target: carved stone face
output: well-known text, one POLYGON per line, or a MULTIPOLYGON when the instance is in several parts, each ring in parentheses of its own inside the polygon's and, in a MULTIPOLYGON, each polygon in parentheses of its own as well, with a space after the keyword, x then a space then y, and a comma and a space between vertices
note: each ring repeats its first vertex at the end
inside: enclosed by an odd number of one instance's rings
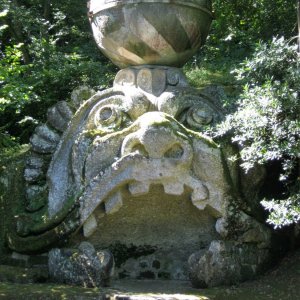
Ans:
MULTIPOLYGON (((226 283, 229 277, 243 279, 244 270, 248 270, 250 264, 255 270, 268 259, 267 250, 270 244, 270 232, 256 221, 244 213, 236 197, 238 170, 227 158, 234 154, 231 146, 224 141, 219 145, 206 135, 207 126, 222 119, 222 113, 215 101, 209 97, 189 87, 180 71, 172 68, 144 66, 119 71, 113 88, 96 94, 82 104, 74 115, 66 102, 59 103, 48 110, 48 123, 38 127, 31 140, 33 152, 26 163, 24 175, 26 183, 26 213, 19 215, 16 221, 16 231, 8 234, 8 243, 12 250, 29 253, 48 249, 63 239, 76 248, 81 241, 88 241, 96 249, 111 249, 117 262, 116 275, 138 279, 145 278, 193 279, 194 284, 201 286, 226 283), (52 158, 47 173, 47 181, 41 181, 44 165, 50 153, 52 158), (48 192, 47 203, 39 201, 48 192)), ((248 181, 249 188, 258 183, 248 181)))
MULTIPOLYGON (((230 187, 228 175, 231 171, 223 160, 222 149, 204 134, 206 127, 221 118, 221 112, 211 101, 189 90, 177 88, 176 92, 168 87, 157 98, 136 87, 115 86, 114 89, 95 95, 78 110, 62 140, 61 144, 54 156, 48 172, 50 187, 48 207, 50 215, 57 214, 69 198, 80 195, 80 222, 83 226, 85 236, 89 238, 97 227, 97 223, 103 216, 116 214, 129 201, 136 201, 136 205, 144 199, 161 198, 165 205, 171 199, 183 199, 191 205, 189 209, 202 212, 203 216, 215 219, 226 215, 230 187)), ((156 204, 158 211, 161 204, 156 204)), ((180 206, 177 211, 180 215, 180 206)))
POLYGON ((149 100, 145 97, 132 98, 128 107, 124 97, 116 95, 97 103, 90 112, 82 133, 73 148, 72 164, 76 185, 82 185, 82 179, 86 189, 81 197, 81 221, 85 222, 100 203, 104 203, 106 212, 111 213, 119 209, 122 204, 120 189, 126 186, 133 197, 148 194, 151 185, 162 184, 166 194, 181 196, 186 188, 190 189, 191 193, 190 197, 193 204, 200 209, 209 208, 215 217, 224 215, 223 190, 224 186, 223 169, 221 158, 221 153, 216 144, 207 138, 187 129, 173 117, 177 116, 184 122, 198 128, 211 122, 217 113, 204 102, 199 99, 199 103, 190 103, 191 107, 183 109, 187 104, 178 107, 174 114, 165 113, 174 110, 174 102, 166 101, 161 108, 156 111, 149 111, 151 106, 149 100), (208 169, 214 168, 214 175, 206 171, 208 169), (87 151, 82 151, 85 147, 87 151))

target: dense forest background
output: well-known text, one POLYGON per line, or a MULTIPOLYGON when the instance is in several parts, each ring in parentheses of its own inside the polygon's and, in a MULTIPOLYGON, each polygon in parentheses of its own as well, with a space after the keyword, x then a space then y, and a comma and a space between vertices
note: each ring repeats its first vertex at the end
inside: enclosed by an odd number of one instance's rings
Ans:
MULTIPOLYGON (((300 120, 300 108, 299 93, 300 89, 299 58, 297 51, 297 41, 298 33, 297 16, 298 0, 214 0, 215 19, 207 43, 183 69, 192 85, 199 87, 210 84, 222 85, 232 92, 230 96, 223 99, 224 105, 229 113, 227 119, 216 128, 212 129, 211 135, 218 136, 231 132, 234 142, 240 146, 241 151, 240 162, 246 171, 258 163, 267 165, 276 162, 280 164, 278 181, 284 186, 276 200, 268 199, 262 203, 270 213, 269 222, 278 227, 298 223, 300 219, 300 182, 299 178, 300 120)), ((0 8, 0 152, 13 151, 22 144, 27 143, 36 125, 45 121, 47 108, 58 101, 68 99, 73 89, 81 85, 87 85, 98 91, 109 87, 117 70, 98 50, 92 36, 87 16, 87 3, 83 0, 1 0, 0 8)))

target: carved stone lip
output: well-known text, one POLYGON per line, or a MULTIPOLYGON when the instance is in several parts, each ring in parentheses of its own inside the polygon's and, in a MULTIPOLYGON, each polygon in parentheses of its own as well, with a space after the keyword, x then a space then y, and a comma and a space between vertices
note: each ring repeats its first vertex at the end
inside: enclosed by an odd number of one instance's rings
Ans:
POLYGON ((191 200, 195 206, 201 209, 205 209, 209 196, 209 192, 204 183, 193 175, 190 169, 183 169, 175 160, 169 159, 149 159, 137 154, 130 154, 120 159, 102 173, 97 175, 91 181, 80 198, 81 208, 80 207, 81 223, 84 223, 99 205, 105 201, 109 201, 109 197, 115 195, 119 189, 127 185, 130 193, 134 196, 141 194, 147 194, 147 190, 151 184, 163 184, 166 194, 182 195, 185 186, 191 189, 191 200), (181 179, 178 183, 178 174, 180 174, 181 179))
POLYGON ((129 4, 136 4, 147 3, 152 4, 156 3, 169 4, 174 4, 178 5, 187 6, 198 9, 206 13, 213 18, 213 14, 211 10, 211 3, 210 1, 202 0, 192 0, 188 1, 176 0, 125 0, 117 0, 113 1, 99 1, 95 2, 97 1, 92 1, 90 2, 89 13, 90 17, 91 17, 101 11, 114 7, 119 6, 123 6, 129 4))

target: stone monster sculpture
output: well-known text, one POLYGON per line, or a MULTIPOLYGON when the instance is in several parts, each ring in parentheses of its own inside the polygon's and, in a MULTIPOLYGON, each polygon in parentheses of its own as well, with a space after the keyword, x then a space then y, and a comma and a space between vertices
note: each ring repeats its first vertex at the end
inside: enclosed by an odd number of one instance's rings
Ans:
POLYGON ((75 274, 82 272, 81 264, 96 258, 103 263, 92 268, 92 278, 87 285, 104 285, 112 275, 113 261, 110 253, 99 249, 110 249, 116 258, 115 277, 177 279, 191 279, 195 286, 202 287, 233 283, 252 278, 263 269, 268 260, 271 234, 265 227, 244 212, 249 209, 241 197, 239 168, 227 159, 236 151, 226 140, 215 142, 205 134, 207 127, 219 122, 225 115, 218 103, 218 99, 190 87, 181 71, 175 67, 183 65, 205 41, 212 18, 210 1, 203 0, 185 1, 102 1, 90 2, 90 18, 95 38, 100 48, 114 63, 123 68, 116 76, 113 88, 97 93, 83 89, 73 92, 73 103, 60 102, 48 110, 48 122, 38 127, 31 139, 32 150, 27 160, 24 177, 26 182, 26 201, 23 214, 18 215, 15 228, 8 235, 8 244, 13 251, 29 254, 49 250, 49 271, 56 280, 69 283, 84 284, 87 279, 75 274), (82 260, 72 260, 65 249, 52 249, 60 245, 69 248, 79 248, 82 260), (80 104, 79 99, 88 99, 80 104), (124 253, 124 249, 135 253, 124 253))

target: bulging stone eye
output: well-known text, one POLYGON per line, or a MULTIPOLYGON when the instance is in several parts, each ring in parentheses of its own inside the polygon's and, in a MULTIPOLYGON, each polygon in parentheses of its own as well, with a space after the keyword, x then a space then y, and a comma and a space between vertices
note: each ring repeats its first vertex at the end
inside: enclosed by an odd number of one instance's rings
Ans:
POLYGON ((120 127, 121 124, 123 119, 123 114, 121 110, 116 106, 112 105, 108 105, 100 108, 96 113, 94 119, 95 125, 98 127, 102 127, 115 128, 120 127))
POLYGON ((180 120, 182 123, 190 127, 199 129, 206 125, 209 125, 213 120, 213 113, 211 109, 207 107, 203 106, 199 107, 200 106, 193 106, 187 110, 181 115, 180 120))
POLYGON ((211 112, 204 108, 193 108, 191 109, 190 109, 187 115, 187 120, 189 123, 193 123, 201 125, 207 125, 211 123, 213 119, 213 116, 211 112))

